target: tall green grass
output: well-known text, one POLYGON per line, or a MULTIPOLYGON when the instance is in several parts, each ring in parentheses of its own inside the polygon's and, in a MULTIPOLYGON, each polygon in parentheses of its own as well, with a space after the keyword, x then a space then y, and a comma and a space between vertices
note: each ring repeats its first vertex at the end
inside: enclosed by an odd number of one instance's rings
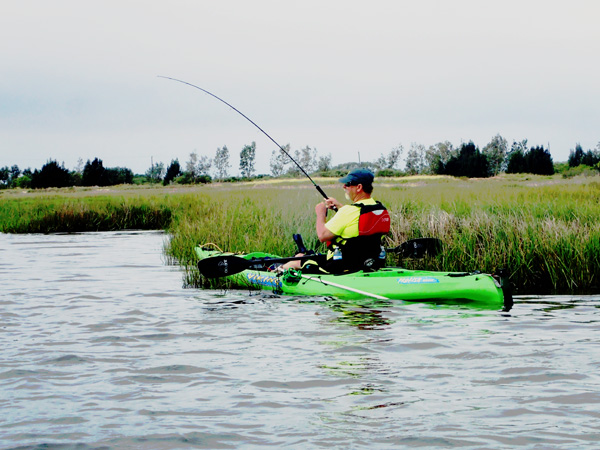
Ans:
MULTIPOLYGON (((410 268, 450 271, 474 271, 491 272, 502 267, 507 268, 518 293, 588 293, 600 291, 600 185, 597 178, 575 178, 506 176, 487 180, 473 180, 431 177, 378 180, 373 196, 385 203, 392 215, 392 229, 385 242, 392 247, 408 239, 426 236, 439 237, 444 243, 444 251, 434 259, 397 261, 392 254, 387 262, 410 268)), ((222 184, 180 191, 166 188, 131 192, 118 190, 100 195, 83 192, 58 192, 47 195, 0 197, 0 232, 42 232, 129 229, 166 229, 171 237, 164 254, 184 268, 185 285, 198 286, 204 282, 195 268, 194 246, 212 244, 225 251, 240 252, 262 250, 288 256, 295 252, 292 233, 302 233, 307 247, 322 251, 314 227, 314 205, 321 200, 312 185, 301 179, 277 182, 222 184)), ((328 194, 342 200, 343 192, 338 183, 320 179, 321 185, 328 194)))
POLYGON ((389 203, 395 214, 392 233, 394 242, 417 236, 436 236, 445 242, 445 250, 440 257, 430 261, 406 262, 406 266, 422 265, 435 270, 478 270, 489 272, 501 267, 509 269, 514 283, 520 293, 582 293, 599 291, 600 261, 600 182, 577 182, 565 183, 554 179, 535 178, 514 183, 510 178, 498 180, 444 181, 406 188, 393 188, 389 191, 382 190, 381 198, 389 203), (394 189, 399 190, 398 195, 392 195, 394 189))
POLYGON ((11 201, 2 202, 0 217, 0 231, 7 233, 41 233, 64 232, 104 231, 128 229, 164 229, 171 223, 173 209, 171 205, 165 204, 164 199, 99 197, 73 199, 56 196, 42 200, 38 198, 30 199, 15 199, 11 201))
MULTIPOLYGON (((467 180, 447 179, 398 180, 377 185, 374 196, 384 202, 392 212, 392 229, 386 243, 393 248, 408 239, 427 236, 439 237, 444 243, 444 251, 435 259, 398 261, 390 254, 388 263, 405 267, 447 271, 473 271, 492 272, 500 268, 507 268, 518 293, 587 293, 600 292, 600 183, 577 180, 569 182, 554 178, 535 177, 531 179, 506 177, 492 180, 467 180)), ((314 204, 321 200, 309 184, 290 186, 241 187, 235 191, 214 189, 199 209, 193 209, 175 218, 170 230, 173 238, 167 251, 186 265, 193 265, 196 259, 189 242, 201 244, 213 243, 227 251, 265 250, 282 255, 291 255, 296 251, 291 236, 298 232, 302 233, 308 246, 321 251, 314 228, 314 204)), ((339 185, 322 185, 330 196, 342 198, 343 194, 339 185)), ((201 281, 193 270, 188 273, 188 283, 198 285, 201 281)))

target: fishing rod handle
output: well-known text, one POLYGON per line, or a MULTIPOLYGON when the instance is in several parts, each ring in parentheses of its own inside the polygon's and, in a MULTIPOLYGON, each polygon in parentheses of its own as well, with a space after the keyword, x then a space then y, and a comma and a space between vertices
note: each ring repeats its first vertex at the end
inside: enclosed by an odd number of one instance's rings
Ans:
MULTIPOLYGON (((314 185, 317 190, 325 199, 325 200, 329 199, 329 198, 325 192, 321 189, 321 187, 315 184, 314 185)), ((338 210, 338 209, 334 204, 330 209, 331 209, 337 212, 338 210)))

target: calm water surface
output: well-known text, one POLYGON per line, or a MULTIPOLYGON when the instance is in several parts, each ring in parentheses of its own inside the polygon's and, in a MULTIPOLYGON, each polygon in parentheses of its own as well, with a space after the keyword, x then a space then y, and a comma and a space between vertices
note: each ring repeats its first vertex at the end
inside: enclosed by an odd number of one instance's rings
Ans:
POLYGON ((164 235, 153 231, 56 235, 0 235, 0 448, 97 449, 271 448, 400 449, 404 448, 523 449, 597 449, 600 443, 600 297, 518 298, 511 313, 397 303, 348 304, 320 298, 304 299, 238 291, 225 292, 182 289, 179 268, 164 264, 161 254, 164 235))

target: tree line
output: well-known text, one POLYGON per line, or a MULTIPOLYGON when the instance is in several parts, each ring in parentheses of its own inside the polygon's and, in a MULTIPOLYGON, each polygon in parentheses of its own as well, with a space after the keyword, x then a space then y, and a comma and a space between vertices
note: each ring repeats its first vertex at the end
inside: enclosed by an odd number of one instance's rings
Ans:
POLYGON ((60 164, 54 160, 50 160, 39 169, 33 171, 29 168, 21 171, 17 165, 0 168, 0 186, 7 188, 36 188, 82 186, 107 186, 121 184, 133 184, 134 175, 130 169, 121 167, 109 168, 104 168, 102 160, 95 158, 92 162, 88 160, 84 167, 70 171, 64 167, 64 163, 60 164))
MULTIPOLYGON (((542 175, 553 175, 558 169, 563 172, 574 169, 576 174, 586 169, 600 171, 600 141, 595 149, 584 151, 579 143, 570 152, 567 165, 554 164, 549 149, 539 146, 529 147, 527 140, 514 141, 510 147, 507 140, 498 134, 481 150, 471 141, 456 148, 448 140, 427 147, 413 142, 404 157, 405 168, 399 169, 404 151, 401 144, 371 162, 345 163, 332 168, 330 155, 319 155, 316 148, 306 147, 292 151, 289 143, 283 147, 287 154, 278 149, 272 151, 270 160, 270 177, 297 177, 302 175, 299 165, 309 174, 336 177, 350 169, 359 166, 371 168, 381 177, 427 174, 435 174, 474 178, 484 178, 504 173, 528 173, 542 175), (293 156, 298 165, 289 158, 293 156)), ((164 163, 152 161, 149 169, 142 175, 134 175, 130 169, 122 167, 104 167, 102 159, 96 158, 85 163, 80 159, 75 170, 70 171, 54 160, 50 160, 39 170, 26 169, 21 171, 17 165, 0 167, 0 188, 36 188, 82 186, 107 186, 121 184, 143 183, 182 184, 208 183, 214 180, 223 181, 235 181, 256 178, 256 142, 242 147, 239 156, 239 177, 230 176, 231 154, 227 146, 219 147, 213 158, 192 152, 183 166, 176 158, 166 167, 164 163)))

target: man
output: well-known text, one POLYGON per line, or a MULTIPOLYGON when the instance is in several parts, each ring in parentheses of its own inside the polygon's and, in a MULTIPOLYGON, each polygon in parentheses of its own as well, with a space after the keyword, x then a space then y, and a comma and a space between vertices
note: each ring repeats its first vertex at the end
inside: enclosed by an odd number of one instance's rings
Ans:
POLYGON ((316 229, 319 240, 326 243, 328 247, 328 254, 315 256, 314 261, 309 261, 302 266, 300 261, 293 261, 280 268, 284 270, 291 267, 300 268, 306 272, 344 273, 361 270, 376 269, 385 262, 380 260, 381 246, 381 237, 390 231, 390 217, 385 207, 371 197, 373 186, 374 174, 368 169, 361 168, 352 170, 348 175, 338 180, 343 184, 345 196, 352 204, 344 206, 334 198, 328 198, 315 206, 316 218, 316 229), (336 214, 327 222, 327 209, 337 209, 336 214))

